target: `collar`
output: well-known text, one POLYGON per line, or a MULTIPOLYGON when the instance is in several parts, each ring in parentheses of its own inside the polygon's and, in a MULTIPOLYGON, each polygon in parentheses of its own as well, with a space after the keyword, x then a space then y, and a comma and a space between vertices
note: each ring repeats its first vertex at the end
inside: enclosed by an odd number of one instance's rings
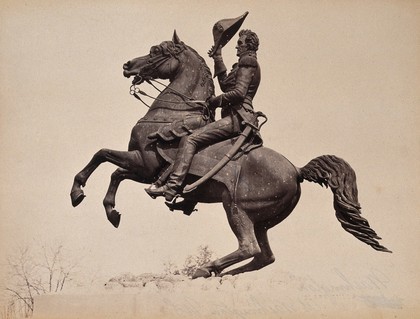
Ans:
POLYGON ((255 57, 257 56, 256 51, 248 50, 240 54, 239 59, 243 57, 244 56, 251 56, 255 57))

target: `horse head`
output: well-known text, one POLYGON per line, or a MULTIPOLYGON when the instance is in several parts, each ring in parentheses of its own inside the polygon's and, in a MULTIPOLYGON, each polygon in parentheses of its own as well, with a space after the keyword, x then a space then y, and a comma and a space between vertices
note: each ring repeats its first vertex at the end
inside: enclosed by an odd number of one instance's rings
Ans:
POLYGON ((152 46, 148 55, 135 58, 127 62, 123 66, 123 75, 128 78, 134 76, 135 78, 133 82, 137 80, 143 80, 152 78, 171 79, 176 75, 180 64, 179 54, 186 49, 185 44, 179 40, 179 39, 175 32, 172 41, 165 41, 158 45, 152 46))
POLYGON ((149 54, 135 58, 127 62, 123 66, 123 75, 128 78, 133 77, 133 84, 139 84, 145 81, 153 79, 168 79, 171 87, 175 88, 193 99, 205 99, 214 94, 214 86, 210 70, 201 56, 193 49, 183 43, 179 38, 175 31, 173 35, 172 41, 165 41, 157 45, 151 47, 149 54))

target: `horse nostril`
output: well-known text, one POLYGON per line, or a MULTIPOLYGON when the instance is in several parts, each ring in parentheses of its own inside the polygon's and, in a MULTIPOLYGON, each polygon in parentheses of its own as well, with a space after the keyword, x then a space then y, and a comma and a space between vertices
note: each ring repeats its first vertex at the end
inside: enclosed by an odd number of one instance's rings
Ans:
POLYGON ((128 70, 130 66, 130 61, 126 62, 123 66, 123 69, 126 70, 128 70))

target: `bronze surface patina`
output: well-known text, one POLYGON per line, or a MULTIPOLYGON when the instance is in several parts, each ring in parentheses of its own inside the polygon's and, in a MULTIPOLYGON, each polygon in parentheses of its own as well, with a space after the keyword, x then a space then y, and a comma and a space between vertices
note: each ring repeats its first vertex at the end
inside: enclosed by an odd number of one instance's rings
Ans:
POLYGON ((131 60, 124 64, 124 77, 133 77, 132 94, 140 99, 145 93, 135 86, 144 83, 153 84, 156 79, 169 79, 169 83, 154 100, 147 112, 132 129, 128 151, 100 149, 86 166, 75 176, 71 194, 72 206, 78 206, 85 196, 82 189, 90 176, 101 163, 110 162, 120 167, 112 174, 109 187, 103 202, 108 219, 117 228, 120 222, 120 214, 114 209, 116 192, 120 183, 126 179, 154 185, 146 191, 153 197, 164 195, 170 208, 183 211, 189 215, 194 211, 196 203, 222 203, 232 230, 238 239, 238 250, 198 268, 193 278, 215 275, 231 275, 260 269, 274 262, 274 257, 268 242, 267 231, 288 217, 298 203, 301 192, 300 184, 305 180, 329 187, 332 191, 336 216, 344 229, 377 251, 391 252, 378 242, 380 238, 362 215, 358 201, 355 172, 346 161, 332 155, 326 155, 315 158, 302 168, 296 167, 281 154, 262 145, 257 118, 261 114, 253 110, 252 99, 259 84, 259 66, 256 59, 257 37, 251 41, 248 30, 241 31, 237 45, 238 64, 228 74, 221 58, 221 49, 237 31, 248 13, 238 18, 221 20, 213 28, 215 44, 208 53, 215 61, 215 74, 224 93, 214 97, 214 85, 211 72, 204 60, 196 51, 181 41, 175 32, 171 41, 166 41, 152 47, 149 54, 131 60), (185 176, 178 180, 182 183, 172 192, 166 187, 180 163, 184 166, 185 176), (181 153, 185 146, 203 133, 213 137, 204 143, 198 141, 193 150, 181 153), (215 123, 235 127, 220 138, 212 138, 218 134, 215 123), (229 271, 224 269, 250 258, 249 263, 229 271), (222 119, 214 121, 215 107, 222 107, 222 119), (175 202, 178 196, 184 197, 182 202, 175 202))

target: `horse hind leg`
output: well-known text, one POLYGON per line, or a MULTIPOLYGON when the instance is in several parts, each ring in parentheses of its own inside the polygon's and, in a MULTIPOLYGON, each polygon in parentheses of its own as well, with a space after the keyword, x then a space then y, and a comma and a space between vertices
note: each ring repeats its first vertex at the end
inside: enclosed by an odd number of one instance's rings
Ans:
POLYGON ((267 230, 268 230, 266 225, 255 225, 255 233, 261 252, 256 255, 250 262, 240 267, 231 270, 221 274, 222 276, 227 275, 234 275, 239 274, 244 272, 248 272, 258 270, 273 263, 276 260, 269 244, 267 234, 267 230))
POLYGON ((239 246, 237 250, 223 257, 198 268, 192 277, 194 279, 200 277, 210 277, 213 272, 218 275, 226 268, 237 263, 261 254, 261 249, 257 240, 254 228, 254 223, 243 209, 236 207, 232 208, 230 203, 225 206, 230 226, 237 238, 239 246))
POLYGON ((120 167, 131 171, 137 169, 143 165, 143 162, 139 151, 118 151, 106 149, 102 149, 95 154, 90 161, 74 178, 74 180, 70 195, 73 207, 75 207, 81 203, 85 196, 82 189, 86 184, 87 181, 90 176, 96 169, 101 163, 108 162, 112 163, 120 167))
POLYGON ((133 180, 138 182, 142 182, 141 178, 136 174, 125 169, 120 168, 113 172, 107 192, 103 201, 103 203, 107 217, 107 218, 115 228, 118 228, 121 219, 121 215, 118 211, 114 209, 115 207, 115 201, 116 193, 120 184, 123 180, 128 179, 133 180))
POLYGON ((276 210, 277 213, 271 218, 261 222, 255 223, 255 233, 261 252, 254 257, 252 261, 240 267, 231 270, 221 274, 224 275, 234 275, 246 272, 258 270, 271 264, 276 260, 272 251, 268 240, 267 231, 280 223, 286 218, 288 217, 295 207, 300 197, 300 190, 290 198, 290 202, 286 207, 276 210))

